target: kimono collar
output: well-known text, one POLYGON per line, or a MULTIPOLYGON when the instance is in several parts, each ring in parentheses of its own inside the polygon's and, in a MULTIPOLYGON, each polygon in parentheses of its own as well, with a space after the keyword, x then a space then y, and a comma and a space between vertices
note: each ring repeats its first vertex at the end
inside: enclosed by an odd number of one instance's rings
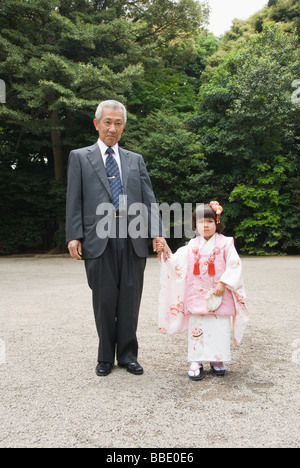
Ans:
POLYGON ((200 236, 199 247, 200 249, 204 247, 205 245, 209 245, 211 243, 213 245, 215 244, 216 238, 216 234, 215 234, 208 240, 207 240, 202 236, 200 234, 199 238, 200 236))

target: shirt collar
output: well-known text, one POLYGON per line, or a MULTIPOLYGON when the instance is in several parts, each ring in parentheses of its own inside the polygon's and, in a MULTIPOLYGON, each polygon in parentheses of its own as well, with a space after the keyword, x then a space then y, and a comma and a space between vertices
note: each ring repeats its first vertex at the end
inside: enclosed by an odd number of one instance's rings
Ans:
MULTIPOLYGON (((108 148, 108 147, 102 140, 98 139, 98 143, 101 153, 101 154, 103 158, 105 154, 106 156, 106 152, 108 148)), ((112 148, 114 151, 115 155, 119 155, 119 147, 118 142, 117 144, 112 147, 112 148)))

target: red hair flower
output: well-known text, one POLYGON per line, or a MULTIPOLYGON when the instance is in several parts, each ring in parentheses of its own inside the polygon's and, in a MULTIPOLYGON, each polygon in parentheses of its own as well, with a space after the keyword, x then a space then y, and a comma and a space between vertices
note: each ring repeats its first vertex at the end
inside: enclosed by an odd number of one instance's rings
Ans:
POLYGON ((220 215, 222 214, 223 210, 222 206, 220 205, 218 201, 211 201, 210 204, 210 206, 212 209, 217 215, 217 224, 221 223, 220 222, 220 215))

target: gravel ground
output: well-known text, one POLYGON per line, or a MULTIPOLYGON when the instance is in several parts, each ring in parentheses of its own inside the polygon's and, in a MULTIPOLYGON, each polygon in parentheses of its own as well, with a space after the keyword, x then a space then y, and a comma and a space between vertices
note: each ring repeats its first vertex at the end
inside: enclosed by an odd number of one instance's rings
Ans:
POLYGON ((97 352, 97 341, 91 304, 91 294, 86 282, 84 265, 66 257, 49 257, 37 256, 0 258, 0 362, 1 416, 0 447, 79 447, 127 448, 270 447, 300 448, 300 410, 299 395, 300 373, 300 296, 299 288, 300 257, 264 258, 243 258, 244 270, 251 320, 242 345, 234 349, 232 362, 225 378, 213 377, 206 368, 204 382, 191 382, 187 377, 187 336, 164 337, 157 330, 157 302, 159 282, 159 266, 154 258, 148 260, 139 328, 140 355, 139 360, 145 369, 144 377, 131 376, 123 369, 117 368, 106 378, 97 378, 94 372, 97 352))

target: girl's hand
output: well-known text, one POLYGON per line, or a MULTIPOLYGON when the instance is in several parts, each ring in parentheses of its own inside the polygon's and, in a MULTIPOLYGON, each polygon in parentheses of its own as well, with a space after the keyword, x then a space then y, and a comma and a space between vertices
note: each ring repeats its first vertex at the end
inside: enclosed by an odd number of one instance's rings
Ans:
POLYGON ((215 289, 214 294, 219 297, 221 297, 224 293, 226 289, 226 284, 222 282, 220 282, 216 285, 215 289))
POLYGON ((156 251, 158 255, 160 255, 164 248, 163 244, 160 243, 156 243, 156 251))
POLYGON ((165 262, 170 258, 172 253, 166 241, 163 237, 158 237, 154 239, 153 240, 153 251, 157 253, 158 254, 158 258, 160 261, 164 260, 165 262))

